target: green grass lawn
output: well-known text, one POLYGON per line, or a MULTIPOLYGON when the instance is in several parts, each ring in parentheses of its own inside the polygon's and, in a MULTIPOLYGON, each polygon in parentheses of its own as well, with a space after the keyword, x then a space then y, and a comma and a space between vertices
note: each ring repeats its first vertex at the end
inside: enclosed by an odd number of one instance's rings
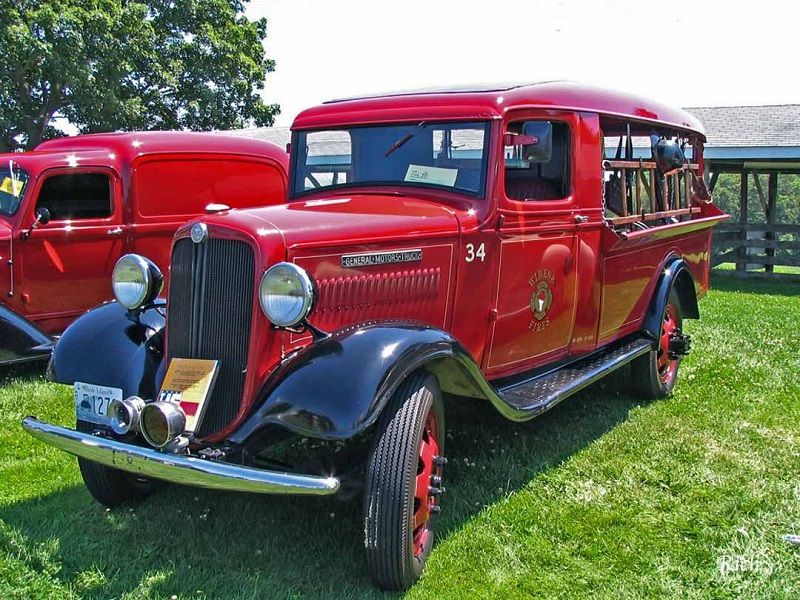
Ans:
MULTIPOLYGON (((665 401, 646 404, 626 394, 627 373, 592 387, 532 423, 515 425, 500 418, 489 405, 471 401, 448 408, 447 488, 438 541, 423 579, 408 594, 412 598, 589 597, 800 598, 800 548, 783 541, 783 535, 800 531, 800 286, 715 278, 713 290, 700 306, 704 320, 687 325, 694 339, 694 353, 684 361, 675 393, 665 401)), ((216 493, 169 486, 137 507, 108 511, 94 502, 82 486, 75 459, 31 440, 18 425, 27 413, 67 425, 73 418, 69 388, 46 383, 36 373, 15 371, 0 386, 0 597, 193 598, 385 597, 371 588, 365 570, 358 502, 216 493)))

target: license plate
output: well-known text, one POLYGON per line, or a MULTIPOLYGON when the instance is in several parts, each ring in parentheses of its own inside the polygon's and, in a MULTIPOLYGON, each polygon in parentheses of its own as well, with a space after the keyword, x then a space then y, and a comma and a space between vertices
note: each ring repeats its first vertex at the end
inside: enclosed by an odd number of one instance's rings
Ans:
POLYGON ((108 407, 113 399, 122 400, 122 389, 80 382, 75 382, 74 387, 74 393, 77 419, 97 424, 105 425, 108 421, 108 407))

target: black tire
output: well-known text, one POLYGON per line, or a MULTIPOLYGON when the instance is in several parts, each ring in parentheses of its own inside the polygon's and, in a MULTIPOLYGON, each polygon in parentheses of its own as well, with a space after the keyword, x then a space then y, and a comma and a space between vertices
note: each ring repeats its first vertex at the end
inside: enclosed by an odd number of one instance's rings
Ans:
POLYGON ((84 483, 91 494, 98 502, 107 507, 112 508, 120 505, 138 502, 147 497, 153 490, 152 482, 143 480, 139 481, 130 474, 78 457, 79 466, 84 483))
MULTIPOLYGON (((437 455, 442 457, 444 436, 444 416, 440 388, 435 377, 421 370, 407 378, 395 393, 383 413, 368 459, 364 492, 364 528, 368 570, 373 581, 380 588, 390 590, 406 590, 420 577, 433 543, 433 534, 430 524, 435 512, 424 509, 421 513, 419 500, 416 496, 417 478, 425 479, 432 475, 441 478, 441 459, 429 461, 437 467, 424 466, 421 452, 429 453, 438 447, 437 455), (425 525, 414 529, 414 519, 426 515, 425 525), (431 437, 431 422, 435 431, 431 437)), ((438 506, 439 496, 425 496, 425 503, 438 506)))
POLYGON ((682 357, 677 357, 671 361, 668 357, 668 349, 665 345, 665 331, 671 318, 674 322, 675 330, 680 333, 683 320, 680 299, 677 293, 673 288, 670 292, 662 318, 662 328, 660 333, 657 347, 631 362, 631 374, 634 391, 640 396, 646 399, 660 399, 670 395, 676 383, 679 368, 682 357))
MULTIPOLYGON (((148 496, 160 486, 160 482, 142 478, 138 478, 128 473, 102 465, 84 458, 78 457, 79 468, 85 485, 93 498, 106 507, 112 508, 124 504, 139 502, 148 496)), ((79 422, 78 429, 85 432, 91 431, 91 425, 79 422)))

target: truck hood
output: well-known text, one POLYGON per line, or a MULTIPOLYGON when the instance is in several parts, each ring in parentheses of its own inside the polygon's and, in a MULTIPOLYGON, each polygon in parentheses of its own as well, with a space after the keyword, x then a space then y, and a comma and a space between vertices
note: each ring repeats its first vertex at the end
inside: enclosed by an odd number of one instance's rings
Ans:
POLYGON ((287 204, 237 211, 202 218, 206 223, 237 228, 256 233, 261 236, 281 234, 287 250, 305 246, 328 246, 340 243, 354 244, 424 237, 428 238, 457 233, 459 229, 458 220, 454 211, 437 203, 421 199, 384 194, 371 194, 346 197, 335 197, 302 201, 294 201, 287 204))
POLYGON ((10 225, 8 224, 0 217, 0 242, 6 241, 10 239, 12 234, 12 230, 10 225))

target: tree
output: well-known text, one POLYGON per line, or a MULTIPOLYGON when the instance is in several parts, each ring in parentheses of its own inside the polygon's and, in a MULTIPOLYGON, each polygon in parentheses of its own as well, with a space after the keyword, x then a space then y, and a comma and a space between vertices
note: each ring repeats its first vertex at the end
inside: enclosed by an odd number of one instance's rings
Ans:
POLYGON ((250 21, 242 14, 246 0, 0 0, 0 151, 34 147, 42 140, 57 134, 53 118, 63 117, 82 132, 145 129, 180 129, 203 130, 236 128, 251 124, 262 126, 271 125, 280 107, 265 104, 257 92, 263 88, 266 74, 274 70, 274 62, 265 57, 262 42, 266 36, 266 19, 250 21))

